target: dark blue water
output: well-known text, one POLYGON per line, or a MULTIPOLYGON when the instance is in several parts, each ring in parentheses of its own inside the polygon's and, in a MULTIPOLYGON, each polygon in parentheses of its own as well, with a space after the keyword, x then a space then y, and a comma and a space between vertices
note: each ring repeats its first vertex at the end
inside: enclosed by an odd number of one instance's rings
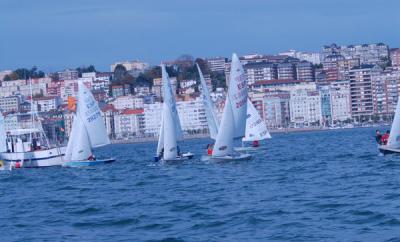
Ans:
MULTIPOLYGON (((222 163, 202 162, 198 159, 180 164, 162 165, 151 162, 156 143, 125 145, 114 145, 98 152, 104 155, 111 154, 118 159, 117 163, 88 169, 65 169, 59 168, 18 170, 0 173, 0 241, 244 241, 395 241, 400 235, 400 156, 379 156, 374 141, 374 129, 355 129, 320 132, 278 134, 268 143, 267 150, 256 153, 256 158, 248 162, 222 163)), ((190 150, 198 154, 204 153, 207 140, 190 140, 182 144, 182 150, 190 150)))

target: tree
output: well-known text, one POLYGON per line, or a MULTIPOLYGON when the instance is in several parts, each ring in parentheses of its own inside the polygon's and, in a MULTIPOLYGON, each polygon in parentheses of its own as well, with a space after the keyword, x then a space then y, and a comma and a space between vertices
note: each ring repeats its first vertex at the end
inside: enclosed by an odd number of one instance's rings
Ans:
POLYGON ((115 67, 114 72, 114 77, 115 81, 122 81, 124 76, 127 74, 127 70, 126 69, 123 65, 119 64, 115 67))
POLYGON ((76 69, 78 72, 78 76, 81 77, 82 77, 82 73, 95 72, 96 72, 96 70, 94 66, 95 65, 89 65, 88 67, 84 66, 76 68, 76 69))

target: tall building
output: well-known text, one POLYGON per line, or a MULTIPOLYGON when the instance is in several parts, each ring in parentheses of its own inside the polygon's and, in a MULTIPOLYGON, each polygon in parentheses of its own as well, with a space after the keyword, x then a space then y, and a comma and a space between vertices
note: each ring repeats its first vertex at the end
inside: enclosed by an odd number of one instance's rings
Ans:
POLYGON ((378 71, 373 73, 372 78, 372 90, 373 98, 374 114, 379 116, 381 120, 382 118, 388 119, 392 116, 395 111, 399 96, 400 92, 400 67, 392 67, 384 70, 378 71))
POLYGON ((390 57, 392 65, 393 66, 400 66, 400 49, 398 48, 394 49, 391 49, 390 52, 390 57))
POLYGON ((338 80, 348 80, 349 78, 349 70, 360 65, 360 60, 357 58, 353 58, 355 59, 342 59, 337 62, 338 74, 338 80))
POLYGON ((339 80, 339 69, 338 65, 339 61, 341 61, 345 59, 341 54, 337 53, 332 53, 324 58, 323 65, 323 69, 326 75, 326 81, 331 82, 329 81, 334 81, 339 80))
POLYGON ((206 61, 208 66, 210 70, 210 71, 215 72, 224 72, 225 70, 225 65, 227 58, 223 57, 216 57, 212 58, 207 58, 206 61))
POLYGON ((331 111, 331 115, 333 123, 346 121, 350 119, 351 119, 351 109, 350 86, 350 82, 348 81, 338 81, 334 82, 330 82, 330 97, 331 111))
POLYGON ((277 73, 278 79, 287 80, 295 80, 296 78, 296 71, 295 67, 293 63, 281 63, 277 65, 277 73))
POLYGON ((315 81, 315 74, 314 69, 312 63, 306 61, 302 61, 296 64, 296 69, 297 79, 300 80, 304 81, 311 82, 315 81))
POLYGON ((248 83, 250 85, 256 82, 256 81, 265 80, 269 80, 276 79, 277 77, 277 72, 276 67, 274 64, 266 62, 256 62, 252 63, 249 63, 245 65, 244 66, 244 71, 245 71, 248 83))
POLYGON ((289 108, 290 92, 286 91, 282 91, 276 90, 278 91, 266 92, 264 96, 264 115, 263 117, 265 121, 268 128, 272 129, 276 129, 288 127, 290 120, 290 110, 289 108))
POLYGON ((329 125, 332 121, 331 99, 331 95, 329 86, 324 86, 319 90, 321 99, 321 112, 322 118, 324 125, 329 126, 329 125))
POLYGON ((302 89, 298 89, 290 92, 290 120, 294 127, 319 126, 322 122, 321 97, 318 91, 302 89))
POLYGON ((365 121, 371 118, 373 114, 373 106, 372 83, 371 76, 373 71, 374 65, 360 65, 362 66, 352 68, 349 72, 350 87, 351 99, 352 117, 360 121, 365 121))
POLYGON ((60 80, 74 80, 78 79, 79 76, 77 75, 79 74, 77 70, 73 69, 66 69, 63 71, 57 72, 58 78, 60 80))

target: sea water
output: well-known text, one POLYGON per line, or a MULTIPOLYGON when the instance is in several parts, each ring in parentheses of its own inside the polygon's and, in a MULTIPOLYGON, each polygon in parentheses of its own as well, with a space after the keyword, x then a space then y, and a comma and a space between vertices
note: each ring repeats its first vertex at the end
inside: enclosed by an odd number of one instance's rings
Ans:
POLYGON ((263 149, 258 150, 251 161, 218 163, 201 161, 200 156, 206 153, 206 145, 212 141, 207 139, 187 140, 180 145, 182 151, 190 151, 198 155, 192 160, 176 164, 160 164, 153 161, 157 143, 113 145, 97 150, 98 157, 116 157, 117 163, 90 168, 67 168, 23 169, 0 173, 0 241, 386 241, 396 240, 400 235, 400 156, 379 156, 374 139, 375 128, 359 129, 337 130, 318 132, 304 132, 273 135, 273 139, 262 143, 263 149))

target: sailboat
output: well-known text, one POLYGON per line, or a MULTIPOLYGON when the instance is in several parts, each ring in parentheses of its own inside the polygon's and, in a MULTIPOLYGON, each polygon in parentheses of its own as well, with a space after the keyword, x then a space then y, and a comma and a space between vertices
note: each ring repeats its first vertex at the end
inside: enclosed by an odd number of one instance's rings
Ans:
POLYGON ((0 143, 1 148, 0 155, 0 159, 4 163, 11 164, 12 167, 19 168, 31 168, 55 166, 61 166, 63 162, 63 158, 66 148, 65 146, 51 145, 50 144, 45 133, 41 122, 38 116, 37 111, 33 106, 32 85, 31 88, 31 113, 30 111, 31 119, 31 128, 10 130, 5 132, 4 118, 1 114, 0 130, 1 134, 0 143), (4 141, 6 144, 4 147, 4 141))
POLYGON ((264 121, 261 117, 259 113, 250 100, 251 99, 248 99, 247 104, 247 108, 246 131, 245 136, 242 140, 242 146, 240 147, 236 147, 235 150, 238 151, 249 151, 256 150, 260 147, 258 145, 257 147, 259 141, 266 139, 270 139, 272 137, 271 136, 264 121), (253 142, 253 146, 244 146, 245 142, 253 142))
POLYGON ((386 154, 396 153, 400 153, 400 100, 399 98, 396 108, 394 118, 392 124, 388 141, 387 145, 379 145, 378 148, 381 153, 386 154))
POLYGON ((116 160, 112 158, 97 160, 93 154, 93 148, 104 146, 110 144, 109 136, 108 137, 100 109, 97 102, 90 91, 86 87, 80 80, 78 83, 78 98, 71 131, 64 160, 63 166, 68 167, 75 167, 92 166, 101 164, 114 162, 116 160))
POLYGON ((176 106, 175 96, 174 95, 171 87, 169 78, 164 65, 161 65, 162 71, 162 77, 164 98, 159 138, 157 148, 157 155, 154 157, 155 161, 163 161, 167 162, 182 161, 187 160, 193 158, 193 154, 189 152, 181 154, 180 149, 176 141, 183 138, 178 112, 176 106))
POLYGON ((211 160, 218 161, 231 161, 248 160, 253 157, 249 154, 242 154, 234 151, 234 142, 241 139, 245 136, 247 109, 247 98, 248 100, 247 82, 242 65, 241 64, 237 55, 233 53, 232 59, 228 91, 223 112, 221 123, 219 128, 211 158, 211 160))
POLYGON ((201 70, 198 64, 196 63, 200 78, 201 86, 201 92, 203 101, 203 105, 205 110, 206 118, 209 130, 210 135, 210 139, 211 138, 215 140, 217 136, 218 132, 219 123, 217 117, 215 113, 214 108, 208 88, 201 70))

